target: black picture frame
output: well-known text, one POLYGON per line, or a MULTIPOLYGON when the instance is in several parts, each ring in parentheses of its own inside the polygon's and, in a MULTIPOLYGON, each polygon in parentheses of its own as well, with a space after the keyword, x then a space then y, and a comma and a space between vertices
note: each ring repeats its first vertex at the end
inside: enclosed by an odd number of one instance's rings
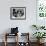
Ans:
POLYGON ((26 7, 10 7, 10 19, 13 20, 25 20, 26 18, 26 7))

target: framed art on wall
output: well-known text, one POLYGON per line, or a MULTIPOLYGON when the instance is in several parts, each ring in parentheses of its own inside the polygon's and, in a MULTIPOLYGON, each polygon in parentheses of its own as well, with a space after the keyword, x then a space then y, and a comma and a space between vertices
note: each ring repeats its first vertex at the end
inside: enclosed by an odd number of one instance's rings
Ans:
POLYGON ((11 7, 10 10, 10 19, 13 20, 25 20, 26 18, 26 7, 11 7))

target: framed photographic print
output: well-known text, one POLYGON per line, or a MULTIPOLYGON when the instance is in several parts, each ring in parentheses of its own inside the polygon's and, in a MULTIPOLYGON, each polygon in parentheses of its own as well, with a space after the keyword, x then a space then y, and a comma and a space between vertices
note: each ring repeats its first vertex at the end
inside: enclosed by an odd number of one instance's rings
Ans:
POLYGON ((11 7, 10 10, 10 19, 13 20, 25 20, 26 18, 26 7, 11 7))

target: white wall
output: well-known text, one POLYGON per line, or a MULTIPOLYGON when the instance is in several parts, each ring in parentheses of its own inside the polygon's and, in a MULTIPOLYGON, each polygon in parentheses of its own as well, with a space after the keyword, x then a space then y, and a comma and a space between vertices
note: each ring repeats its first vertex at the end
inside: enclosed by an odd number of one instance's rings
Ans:
POLYGON ((36 24, 36 0, 0 0, 0 34, 5 33, 3 32, 8 32, 10 30, 6 30, 12 27, 17 27, 15 26, 19 27, 19 31, 22 32, 30 32, 31 37, 32 36, 32 32, 33 32, 31 28, 32 23, 33 24, 36 24), (26 20, 10 20, 10 7, 14 7, 12 6, 17 7, 26 7, 26 20))

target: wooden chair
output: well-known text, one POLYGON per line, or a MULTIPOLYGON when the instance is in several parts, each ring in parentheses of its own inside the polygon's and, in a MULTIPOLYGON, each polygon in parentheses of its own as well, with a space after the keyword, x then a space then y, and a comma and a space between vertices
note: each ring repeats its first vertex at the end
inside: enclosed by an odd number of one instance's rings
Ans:
POLYGON ((30 46, 29 37, 29 33, 21 33, 22 40, 25 39, 27 40, 25 41, 20 43, 20 46, 23 45, 24 46, 25 43, 25 46, 30 46))
POLYGON ((8 35, 9 37, 12 36, 17 36, 17 38, 15 38, 16 41, 17 39, 16 44, 15 46, 18 46, 18 34, 19 33, 15 34, 5 33, 5 42, 4 40, 5 46, 9 45, 8 44, 7 40, 8 36, 7 38, 8 35))

